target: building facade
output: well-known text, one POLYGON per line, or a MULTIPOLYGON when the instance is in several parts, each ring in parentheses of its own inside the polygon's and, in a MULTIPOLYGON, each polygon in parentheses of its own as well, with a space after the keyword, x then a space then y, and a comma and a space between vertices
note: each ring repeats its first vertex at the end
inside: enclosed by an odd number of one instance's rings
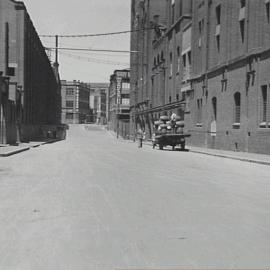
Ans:
POLYGON ((119 135, 126 139, 129 135, 130 125, 130 69, 125 69, 123 70, 115 70, 113 74, 111 75, 108 96, 108 128, 114 131, 119 137, 119 135))
POLYGON ((0 0, 0 70, 2 73, 1 80, 7 83, 1 83, 1 108, 0 113, 1 143, 15 143, 21 141, 28 141, 33 139, 42 137, 46 133, 45 129, 55 129, 56 125, 60 124, 61 118, 61 98, 60 85, 45 51, 28 13, 23 3, 11 0, 0 0))
POLYGON ((79 81, 73 80, 75 81, 71 81, 61 80, 62 103, 62 123, 69 124, 76 124, 87 123, 89 118, 92 113, 91 113, 89 101, 90 97, 90 88, 89 84, 83 83, 79 81))
POLYGON ((107 97, 109 84, 107 83, 90 83, 91 92, 90 93, 90 107, 93 111, 93 113, 92 122, 103 125, 107 124, 107 113, 106 115, 107 109, 107 97))
POLYGON ((151 134, 151 126, 145 124, 153 121, 159 114, 158 109, 162 113, 168 113, 175 112, 184 118, 186 125, 186 131, 192 134, 189 140, 189 144, 218 149, 264 153, 270 154, 270 108, 269 93, 270 37, 269 33, 270 23, 270 1, 252 0, 174 0, 161 1, 164 8, 160 9, 160 2, 155 0, 141 1, 133 0, 132 5, 132 29, 145 29, 132 34, 131 40, 135 45, 141 39, 148 44, 142 49, 131 45, 131 49, 147 54, 147 61, 139 62, 131 56, 131 72, 132 92, 136 98, 131 99, 132 112, 131 117, 134 125, 146 126, 151 134), (144 36, 151 36, 150 40, 144 36))

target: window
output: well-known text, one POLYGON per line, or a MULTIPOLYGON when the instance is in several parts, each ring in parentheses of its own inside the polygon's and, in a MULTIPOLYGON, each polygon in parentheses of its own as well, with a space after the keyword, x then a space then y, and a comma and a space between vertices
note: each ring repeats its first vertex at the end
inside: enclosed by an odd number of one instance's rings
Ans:
POLYGON ((164 59, 164 54, 162 50, 161 52, 161 60, 163 63, 164 59))
POLYGON ((217 118, 217 98, 215 97, 213 97, 212 100, 213 115, 215 122, 217 118))
POLYGON ((239 21, 240 26, 240 30, 241 38, 242 43, 244 43, 245 35, 245 20, 240 20, 242 21, 239 21))
POLYGON ((216 37, 216 41, 218 53, 220 50, 220 35, 217 35, 216 37))
POLYGON ((185 54, 182 56, 183 60, 183 66, 185 69, 186 65, 186 54, 185 54))
POLYGON ((183 11, 183 0, 180 0, 179 7, 179 12, 181 18, 183 11))
POLYGON ((176 100, 179 101, 179 94, 176 94, 176 100))
POLYGON ((125 105, 129 106, 130 102, 130 99, 128 98, 122 98, 122 103, 120 104, 125 105))
POLYGON ((240 0, 240 7, 242 8, 246 6, 246 0, 240 0))
POLYGON ((73 113, 66 113, 66 119, 70 119, 69 120, 73 119, 73 113))
POLYGON ((221 19, 221 5, 218 5, 216 8, 216 19, 217 25, 220 25, 221 19))
POLYGON ((204 28, 204 19, 203 19, 199 21, 199 34, 202 35, 204 28))
POLYGON ((177 47, 177 73, 181 72, 180 71, 181 58, 180 57, 180 47, 177 47))
POLYGON ((71 108, 73 108, 74 104, 74 102, 72 101, 66 101, 66 107, 71 108))
POLYGON ((191 51, 188 51, 188 55, 187 53, 188 57, 188 65, 191 66, 191 51))
POLYGON ((173 66, 172 59, 173 57, 171 52, 170 54, 170 68, 169 72, 170 78, 172 76, 173 72, 173 66))
POLYGON ((126 82, 123 82, 122 85, 122 90, 129 90, 130 88, 130 84, 126 82))
POLYGON ((172 0, 171 3, 171 24, 174 24, 175 14, 175 0, 172 0))
POLYGON ((266 127, 267 117, 267 86, 265 85, 264 84, 261 88, 261 122, 262 122, 260 126, 265 127, 266 127))
POLYGON ((198 126, 202 126, 202 99, 197 99, 197 116, 196 123, 197 121, 196 125, 198 126))
POLYGON ((66 95, 69 96, 74 95, 74 89, 70 88, 67 88, 66 91, 66 95))
POLYGON ((169 97, 169 103, 173 102, 172 101, 172 99, 170 95, 169 97))
POLYGON ((241 94, 238 92, 237 91, 234 95, 234 127, 236 127, 240 125, 241 111, 241 94))
POLYGON ((267 21, 269 24, 270 20, 270 0, 266 0, 265 3, 266 7, 266 11, 267 21))

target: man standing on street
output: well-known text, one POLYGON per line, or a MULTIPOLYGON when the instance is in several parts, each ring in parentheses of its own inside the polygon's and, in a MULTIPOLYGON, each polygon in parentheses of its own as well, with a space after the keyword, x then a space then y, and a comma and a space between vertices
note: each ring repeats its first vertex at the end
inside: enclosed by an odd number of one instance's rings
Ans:
POLYGON ((142 129, 140 127, 137 133, 138 145, 139 148, 142 148, 142 142, 144 137, 144 133, 142 129))

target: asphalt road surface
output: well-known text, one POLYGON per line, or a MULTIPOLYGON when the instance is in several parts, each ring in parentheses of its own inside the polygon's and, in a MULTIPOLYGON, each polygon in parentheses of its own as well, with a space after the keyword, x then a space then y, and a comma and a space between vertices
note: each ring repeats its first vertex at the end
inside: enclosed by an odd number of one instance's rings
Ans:
POLYGON ((97 126, 81 126, 70 127, 66 141, 50 144, 7 158, 0 158, 0 270, 72 270, 148 269, 270 269, 270 167, 197 154, 189 152, 153 150, 149 145, 139 149, 135 143, 118 140, 108 132, 97 126))

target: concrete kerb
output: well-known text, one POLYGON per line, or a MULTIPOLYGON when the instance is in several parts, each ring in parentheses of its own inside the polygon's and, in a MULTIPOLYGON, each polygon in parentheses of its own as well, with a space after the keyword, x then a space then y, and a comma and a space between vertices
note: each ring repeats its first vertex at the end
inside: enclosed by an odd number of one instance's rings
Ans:
MULTIPOLYGON (((187 147, 188 151, 194 153, 207 155, 212 156, 229 159, 252 163, 270 166, 270 155, 269 157, 269 161, 261 160, 256 159, 247 157, 239 157, 231 155, 222 154, 211 152, 210 153, 208 149, 203 150, 205 149, 197 150, 191 148, 193 147, 188 145, 187 147)), ((143 145, 152 146, 152 141, 150 140, 145 140, 147 141, 143 141, 143 145)), ((107 130, 110 135, 115 138, 116 138, 116 135, 114 133, 114 132, 107 130)), ((119 141, 124 141, 135 142, 132 140, 126 140, 122 139, 119 141)))
POLYGON ((22 148, 11 150, 5 151, 7 152, 0 153, 0 157, 9 157, 9 156, 17 154, 25 151, 30 150, 30 147, 22 147, 22 148))
POLYGON ((42 145, 49 144, 59 141, 61 140, 59 139, 49 139, 49 140, 41 142, 32 142, 23 144, 20 146, 3 146, 2 150, 6 150, 1 153, 0 151, 0 157, 7 157, 23 152, 31 149, 32 148, 36 148, 42 145), (8 147, 11 147, 15 149, 11 149, 8 147))
POLYGON ((223 158, 229 159, 242 161, 245 162, 254 163, 264 165, 270 166, 270 161, 256 160, 257 159, 239 157, 235 156, 225 155, 223 154, 213 153, 205 151, 195 150, 189 149, 190 152, 201 154, 212 156, 223 158))

